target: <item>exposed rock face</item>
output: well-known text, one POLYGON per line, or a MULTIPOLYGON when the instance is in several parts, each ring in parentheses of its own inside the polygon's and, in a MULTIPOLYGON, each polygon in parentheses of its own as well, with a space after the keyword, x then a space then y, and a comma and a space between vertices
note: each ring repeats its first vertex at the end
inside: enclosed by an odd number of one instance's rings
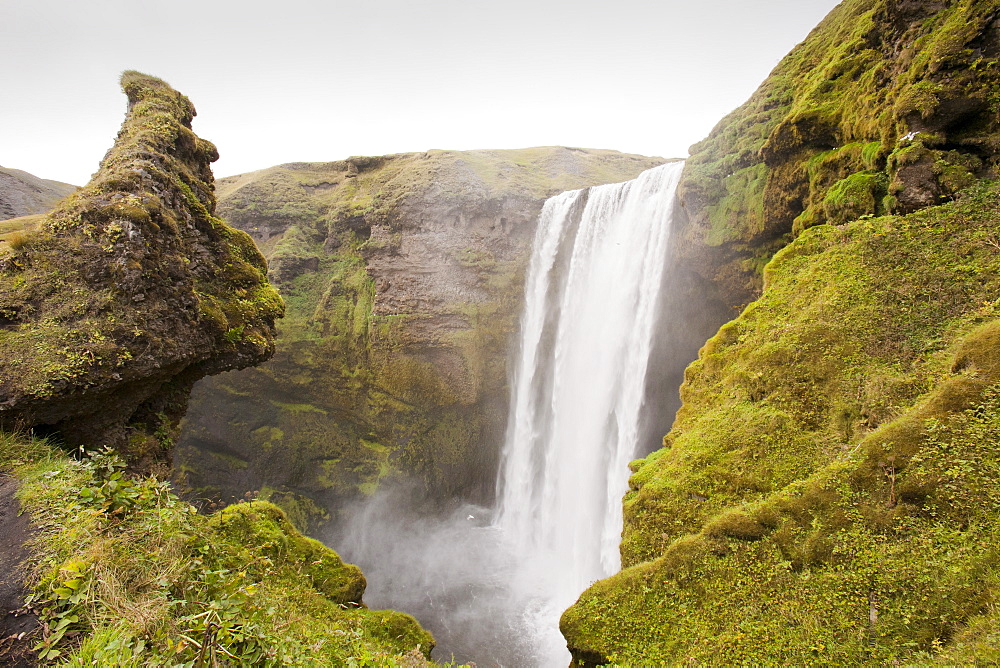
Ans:
POLYGON ((20 170, 0 167, 0 220, 43 213, 53 208, 57 202, 77 190, 76 186, 56 181, 42 179, 20 170))
POLYGON ((1000 519, 996 443, 1000 438, 1000 267, 996 250, 1000 193, 989 179, 997 176, 1000 113, 1000 1, 846 0, 782 62, 749 102, 721 122, 709 138, 694 147, 680 191, 687 216, 675 268, 694 294, 728 308, 751 304, 707 342, 684 376, 682 407, 662 449, 632 464, 631 490, 624 499, 623 571, 590 587, 563 616, 561 625, 577 665, 670 663, 713 664, 958 664, 997 661, 995 594, 996 558, 983 548, 993 543, 1000 519))
POLYGON ((506 421, 506 358, 520 308, 523 274, 543 199, 562 190, 628 179, 663 161, 618 153, 561 148, 539 148, 514 151, 429 152, 315 164, 292 164, 220 181, 220 208, 228 220, 252 234, 270 260, 271 275, 289 304, 274 361, 258 368, 207 380, 197 387, 179 446, 181 468, 192 486, 235 495, 267 485, 327 502, 371 492, 384 481, 413 477, 426 496, 443 500, 455 495, 484 499, 492 494, 499 447, 506 421))
POLYGON ((6 429, 32 427, 57 430, 70 444, 112 445, 139 467, 150 468, 169 459, 172 431, 183 412, 191 385, 204 375, 257 363, 272 355, 275 318, 282 314, 282 302, 265 280, 266 264, 248 235, 225 225, 215 214, 215 197, 210 162, 217 158, 216 148, 190 131, 195 111, 189 100, 156 78, 128 71, 121 80, 129 102, 129 111, 116 142, 91 182, 44 219, 38 229, 0 247, 0 344, 6 352, 0 362, 0 426, 6 429))

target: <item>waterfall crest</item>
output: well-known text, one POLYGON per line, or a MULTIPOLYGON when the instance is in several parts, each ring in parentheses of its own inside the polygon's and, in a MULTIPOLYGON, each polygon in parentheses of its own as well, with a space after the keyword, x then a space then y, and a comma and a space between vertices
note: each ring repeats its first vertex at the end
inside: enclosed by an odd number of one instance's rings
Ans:
POLYGON ((547 201, 540 217, 526 283, 519 353, 512 380, 511 406, 498 486, 498 512, 495 523, 523 566, 518 569, 519 589, 537 594, 525 602, 526 626, 543 632, 540 665, 566 665, 567 653, 557 628, 558 616, 591 583, 620 569, 621 499, 627 490, 628 462, 635 456, 647 370, 664 272, 675 192, 684 163, 674 162, 643 172, 636 180, 563 193, 547 201))

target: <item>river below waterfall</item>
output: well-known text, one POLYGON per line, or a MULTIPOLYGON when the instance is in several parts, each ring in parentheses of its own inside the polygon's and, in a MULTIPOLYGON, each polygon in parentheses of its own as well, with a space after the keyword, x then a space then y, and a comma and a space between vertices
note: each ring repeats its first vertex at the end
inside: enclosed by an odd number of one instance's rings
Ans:
POLYGON ((627 490, 628 464, 638 452, 649 364, 659 312, 676 186, 684 163, 674 162, 647 171, 631 181, 563 193, 547 200, 540 217, 526 282, 519 345, 512 371, 510 413, 498 481, 496 510, 462 505, 445 517, 427 518, 411 510, 406 489, 386 489, 353 510, 333 543, 345 559, 359 565, 368 577, 367 605, 408 611, 436 636, 438 660, 475 661, 479 666, 562 667, 571 659, 558 628, 559 616, 588 585, 620 569, 621 499, 627 490))

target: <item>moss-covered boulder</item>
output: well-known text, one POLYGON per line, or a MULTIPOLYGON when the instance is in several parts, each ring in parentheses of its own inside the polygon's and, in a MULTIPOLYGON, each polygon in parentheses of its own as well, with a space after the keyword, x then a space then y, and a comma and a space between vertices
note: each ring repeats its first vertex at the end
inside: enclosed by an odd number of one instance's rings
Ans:
POLYGON ((193 104, 161 80, 134 72, 125 72, 121 84, 128 98, 128 114, 116 141, 90 183, 12 243, 0 244, 0 392, 0 424, 5 428, 32 428, 57 431, 70 444, 110 444, 145 469, 168 460, 172 434, 194 382, 205 375, 258 363, 273 353, 274 321, 283 311, 282 301, 266 281, 266 263, 248 234, 229 227, 215 216, 215 195, 210 163, 218 157, 215 147, 192 133, 193 104))
POLYGON ((506 420, 506 361, 520 308, 523 276, 540 207, 548 196, 571 188, 629 179, 663 160, 603 151, 546 147, 511 151, 434 151, 315 164, 295 163, 219 181, 220 209, 226 219, 250 233, 268 258, 272 277, 288 306, 273 361, 259 367, 208 379, 197 386, 179 444, 178 473, 200 495, 244 496, 245 491, 271 487, 268 493, 307 526, 319 506, 336 507, 338 501, 371 493, 386 480, 414 479, 417 495, 443 500, 459 495, 484 501, 493 493, 498 454, 506 420))
POLYGON ((689 219, 676 246, 677 261, 701 279, 700 290, 735 308, 755 298, 761 288, 760 269, 772 254, 805 228, 822 223, 840 224, 868 214, 904 213, 946 201, 980 177, 995 175, 1000 147, 1000 64, 1000 31, 997 0, 845 0, 777 66, 749 101, 722 120, 707 139, 693 146, 679 192, 689 219))
POLYGON ((338 555, 318 541, 304 536, 294 528, 280 508, 266 501, 233 504, 213 515, 210 524, 218 540, 226 541, 231 552, 236 555, 231 566, 241 568, 264 556, 273 563, 281 563, 296 569, 298 573, 306 577, 314 588, 332 601, 339 604, 360 604, 367 583, 359 568, 342 562, 338 555), (241 555, 242 550, 249 550, 252 554, 241 555))

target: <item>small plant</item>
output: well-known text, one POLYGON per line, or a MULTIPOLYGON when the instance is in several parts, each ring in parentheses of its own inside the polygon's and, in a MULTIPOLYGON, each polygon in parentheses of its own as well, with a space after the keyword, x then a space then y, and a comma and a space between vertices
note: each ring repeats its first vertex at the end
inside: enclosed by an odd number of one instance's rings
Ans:
POLYGON ((236 344, 240 343, 244 338, 245 325, 241 325, 235 328, 231 328, 225 332, 224 337, 229 343, 236 344))
MULTIPOLYGON (((49 586, 49 597, 39 615, 42 622, 43 640, 34 648, 40 660, 47 661, 58 658, 63 652, 56 646, 66 637, 78 634, 72 627, 80 622, 80 612, 87 598, 89 586, 88 565, 85 561, 70 559, 59 569, 57 577, 53 578, 49 586)), ((27 605, 31 605, 38 599, 33 595, 28 598, 27 605)))
POLYGON ((10 248, 15 251, 19 251, 27 247, 30 242, 30 234, 26 232, 14 232, 7 236, 5 240, 10 248))
POLYGON ((95 472, 98 484, 81 487, 79 497, 81 505, 97 508, 108 515, 121 518, 142 502, 149 500, 161 493, 168 493, 165 484, 154 481, 148 481, 141 485, 124 476, 125 462, 111 448, 106 447, 96 452, 90 453, 81 448, 79 453, 88 459, 83 460, 84 465, 95 472))

